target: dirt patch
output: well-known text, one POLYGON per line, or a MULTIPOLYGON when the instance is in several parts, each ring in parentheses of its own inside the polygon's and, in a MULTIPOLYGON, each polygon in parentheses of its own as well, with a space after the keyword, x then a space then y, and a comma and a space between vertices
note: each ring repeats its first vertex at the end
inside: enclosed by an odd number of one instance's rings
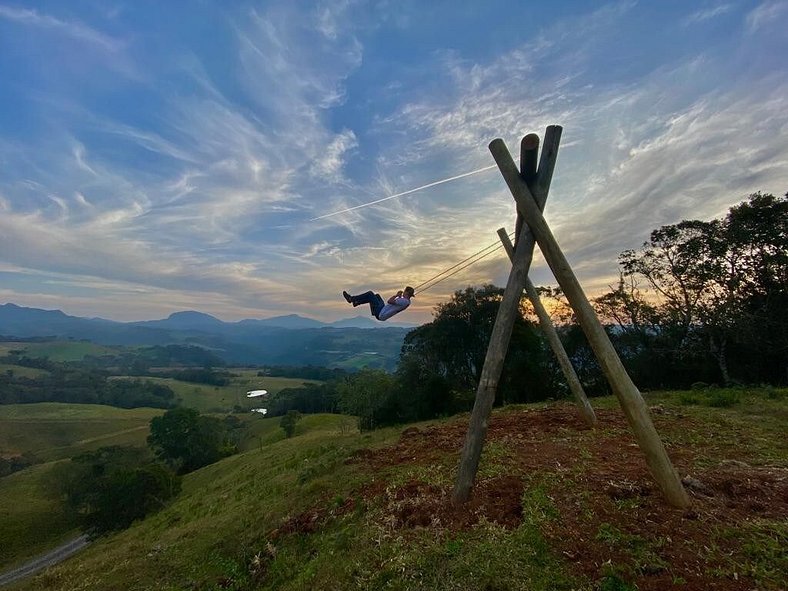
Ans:
POLYGON ((508 528, 518 527, 522 520, 522 507, 523 481, 516 477, 507 476, 485 480, 476 490, 473 499, 464 505, 456 506, 451 503, 451 489, 416 481, 411 481, 402 486, 386 490, 383 496, 383 513, 388 517, 389 525, 399 529, 408 528, 428 527, 432 529, 455 531, 469 529, 483 520, 508 528))
MULTIPOLYGON (((665 503, 620 410, 597 410, 600 429, 589 430, 571 405, 560 404, 537 410, 513 411, 491 417, 486 441, 503 443, 508 454, 506 475, 477 480, 470 502, 460 507, 451 506, 451 489, 415 479, 397 487, 376 486, 361 492, 371 501, 378 499, 386 525, 401 529, 426 527, 453 530, 469 529, 483 519, 511 528, 521 524, 523 491, 537 482, 546 489, 559 517, 545 521, 541 529, 553 547, 573 564, 576 571, 596 580, 613 568, 643 591, 669 588, 739 590, 758 588, 757 582, 734 569, 736 562, 747 563, 736 531, 761 518, 783 520, 788 516, 788 471, 777 468, 753 467, 738 459, 720 460, 716 466, 698 471, 691 468, 704 449, 666 445, 692 499, 691 510, 678 510, 665 503)), ((377 473, 385 473, 386 468, 405 464, 429 466, 438 460, 458 460, 467 428, 466 420, 433 427, 406 429, 397 444, 383 449, 358 451, 348 462, 367 465, 377 473)), ((670 432, 709 429, 676 411, 658 408, 655 417, 658 429, 670 432)))
POLYGON ((348 498, 338 505, 333 507, 329 507, 328 500, 324 499, 321 503, 302 512, 295 515, 288 516, 278 528, 269 533, 267 538, 270 542, 275 540, 284 535, 296 533, 297 534, 306 534, 313 533, 319 530, 325 522, 332 518, 348 514, 354 510, 356 506, 356 501, 352 498, 348 498))

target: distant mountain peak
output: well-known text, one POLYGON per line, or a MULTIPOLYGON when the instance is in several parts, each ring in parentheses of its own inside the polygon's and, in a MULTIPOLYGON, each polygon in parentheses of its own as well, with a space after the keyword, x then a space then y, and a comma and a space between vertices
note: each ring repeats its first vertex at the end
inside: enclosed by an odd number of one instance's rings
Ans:
POLYGON ((26 313, 27 314, 43 314, 51 316, 66 317, 67 315, 59 309, 51 310, 36 308, 25 307, 9 302, 8 303, 0 305, 0 308, 20 314, 26 313))
POLYGON ((247 325, 254 325, 294 329, 303 328, 317 328, 325 326, 325 323, 319 321, 311 318, 301 316, 297 314, 288 314, 261 319, 250 319, 242 320, 241 323, 247 325))
POLYGON ((222 321, 211 315, 196 311, 180 311, 172 313, 168 316, 167 320, 177 320, 200 321, 208 321, 214 323, 221 323, 222 321))

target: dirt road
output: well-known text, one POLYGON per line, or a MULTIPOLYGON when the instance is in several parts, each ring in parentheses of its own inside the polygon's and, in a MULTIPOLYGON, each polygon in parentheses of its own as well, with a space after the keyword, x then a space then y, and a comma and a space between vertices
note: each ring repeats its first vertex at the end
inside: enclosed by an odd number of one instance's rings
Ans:
POLYGON ((86 536, 80 536, 36 558, 17 568, 0 575, 0 586, 8 585, 13 582, 33 574, 43 569, 56 564, 64 560, 90 543, 86 536))

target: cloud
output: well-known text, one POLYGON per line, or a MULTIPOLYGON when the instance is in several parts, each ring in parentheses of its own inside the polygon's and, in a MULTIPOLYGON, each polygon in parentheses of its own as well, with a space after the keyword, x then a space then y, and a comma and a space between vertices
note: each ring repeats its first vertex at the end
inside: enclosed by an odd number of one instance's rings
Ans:
MULTIPOLYGON (((579 275, 594 290, 602 289, 616 273, 616 257, 622 250, 639 245, 653 228, 685 219, 711 219, 754 190, 783 191, 788 182, 785 163, 788 141, 783 131, 788 125, 785 74, 758 78, 746 72, 732 73, 725 62, 708 55, 690 55, 675 63, 665 64, 627 82, 619 77, 590 85, 584 71, 593 66, 599 48, 588 45, 579 53, 576 38, 608 40, 614 31, 627 25, 624 19, 632 5, 619 5, 555 25, 560 34, 544 33, 488 63, 468 63, 449 53, 441 57, 447 76, 440 78, 440 88, 413 94, 404 106, 377 121, 376 133, 406 140, 389 146, 395 158, 381 152, 377 162, 387 176, 403 169, 445 172, 447 164, 468 168, 491 162, 484 146, 494 136, 504 137, 516 159, 518 138, 526 131, 542 132, 547 123, 561 123, 565 129, 550 201, 545 215, 579 275), (721 89, 720 78, 729 82, 721 89)), ((377 227, 381 245, 395 251, 394 242, 407 235, 406 247, 398 249, 402 264, 379 260, 379 275, 389 281, 394 269, 428 277, 490 242, 497 227, 513 223, 512 201, 502 181, 498 178, 418 195, 410 204, 387 202, 387 219, 366 208, 359 213, 365 224, 377 227)), ((467 280, 504 279, 508 271, 505 260, 467 271, 467 280)), ((535 274, 539 282, 554 282, 536 255, 535 274)), ((738 58, 744 61, 756 47, 744 46, 738 58)), ((466 275, 445 282, 460 286, 466 275)))
MULTIPOLYGON (((594 290, 616 274, 616 254, 645 240, 651 228, 683 219, 715 217, 752 190, 785 191, 788 77, 764 60, 760 68, 741 68, 760 55, 756 36, 745 35, 723 55, 713 46, 696 44, 649 63, 631 58, 625 36, 638 5, 625 1, 569 17, 485 54, 459 44, 399 61, 383 40, 369 37, 388 26, 410 41, 419 22, 417 6, 372 5, 351 1, 304 6, 268 3, 262 8, 221 7, 216 33, 227 44, 207 48, 158 40, 168 51, 152 55, 140 44, 121 47, 153 83, 133 82, 102 71, 96 96, 39 91, 34 119, 46 122, 45 132, 0 136, 0 251, 3 264, 14 270, 2 293, 29 293, 32 301, 43 301, 58 288, 74 310, 88 310, 91 298, 119 314, 131 314, 113 299, 149 314, 190 307, 228 318, 294 312, 330 318, 349 314, 339 292, 371 289, 386 294, 427 280, 497 240, 497 228, 514 229, 515 203, 495 169, 438 185, 434 182, 490 166, 489 140, 502 136, 516 157, 520 135, 559 122, 565 129, 546 216, 580 278, 594 290), (322 220, 309 219, 392 195, 400 196, 322 220)), ((465 285, 506 281, 509 265, 501 250, 418 296, 410 317, 427 320, 431 306, 465 285)), ((7 8, 0 18, 65 33, 66 29, 38 12, 7 8)), ((750 26, 763 27, 778 4, 766 2, 749 15, 750 26)), ((732 10, 725 3, 692 13, 692 22, 702 23, 732 10)), ((534 282, 553 282, 536 254, 534 282)), ((662 32, 690 35, 676 18, 662 32)), ((23 65, 37 66, 32 54, 23 65)))
POLYGON ((71 38, 94 46, 101 51, 117 52, 123 48, 124 44, 120 41, 102 33, 78 21, 65 21, 46 14, 42 14, 35 10, 17 8, 0 5, 0 18, 21 24, 55 32, 63 34, 71 38))
MULTIPOLYGON (((354 131, 346 127, 334 132, 328 125, 328 109, 343 101, 343 81, 360 62, 360 44, 340 27, 341 18, 335 18, 332 35, 327 35, 329 12, 339 17, 334 6, 301 19, 288 8, 257 14, 236 23, 239 86, 246 85, 241 97, 216 84, 196 55, 175 56, 181 79, 197 92, 184 93, 176 84, 150 90, 158 108, 155 120, 137 117, 132 124, 119 112, 99 114, 79 101, 42 103, 54 120, 45 144, 0 142, 0 156, 15 174, 0 176, 0 190, 11 191, 1 204, 9 209, 0 229, 0 250, 6 263, 44 273, 60 273, 70 281, 87 285, 86 279, 128 284, 162 293, 202 293, 206 307, 218 299, 280 312, 289 309, 293 291, 307 293, 316 283, 314 279, 292 279, 299 270, 317 266, 311 259, 337 257, 336 239, 314 241, 312 228, 297 234, 271 230, 271 223, 282 216, 311 208, 314 195, 323 196, 327 185, 347 183, 342 172, 346 157, 359 143, 354 131), (306 48, 320 37, 322 63, 306 48), (256 101, 261 109, 249 108, 256 101)), ((89 36, 87 29, 30 11, 8 11, 1 16, 55 29, 99 42, 101 35, 89 36)), ((167 71, 169 64, 156 64, 152 68, 167 71)))
POLYGON ((752 34, 772 23, 779 22, 781 18, 788 13, 788 3, 784 0, 767 0, 751 11, 746 17, 745 21, 748 32, 752 34))
POLYGON ((316 177, 336 183, 343 180, 342 169, 345 162, 345 154, 358 146, 358 142, 354 133, 350 130, 345 129, 334 137, 326 147, 323 156, 319 158, 312 164, 311 171, 316 177))
POLYGON ((724 14, 728 13, 733 9, 733 5, 729 3, 725 3, 696 11, 686 16, 682 22, 683 25, 686 26, 711 20, 724 14))

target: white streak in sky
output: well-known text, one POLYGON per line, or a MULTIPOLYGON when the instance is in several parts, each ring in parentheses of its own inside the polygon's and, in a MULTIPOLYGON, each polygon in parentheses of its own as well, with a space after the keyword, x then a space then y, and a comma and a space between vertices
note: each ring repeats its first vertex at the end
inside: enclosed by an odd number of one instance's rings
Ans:
POLYGON ((312 218, 308 221, 316 221, 337 215, 373 205, 435 186, 456 180, 496 168, 498 165, 491 165, 486 167, 434 182, 415 188, 369 202, 320 216, 312 218))

